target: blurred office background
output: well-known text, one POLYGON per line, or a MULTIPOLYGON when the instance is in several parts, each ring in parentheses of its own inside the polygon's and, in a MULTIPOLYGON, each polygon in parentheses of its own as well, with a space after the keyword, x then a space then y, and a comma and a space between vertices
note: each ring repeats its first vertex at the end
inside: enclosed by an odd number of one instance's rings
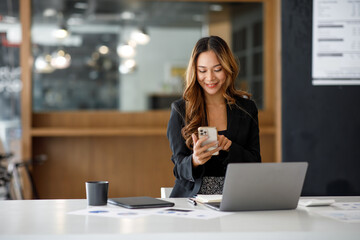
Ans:
MULTIPOLYGON (((171 102, 181 97, 184 84, 184 72, 193 47, 199 38, 210 35, 219 35, 228 42, 239 61, 241 70, 236 82, 237 88, 250 92, 259 109, 261 151, 263 162, 310 161, 308 181, 304 188, 304 194, 327 195, 326 184, 338 180, 338 172, 332 172, 333 166, 327 162, 331 157, 321 154, 325 151, 332 155, 326 147, 315 143, 325 137, 318 131, 315 136, 309 130, 315 121, 301 118, 313 106, 319 106, 311 119, 317 119, 329 93, 322 93, 324 88, 313 89, 308 71, 311 52, 311 1, 294 1, 290 3, 278 0, 242 1, 160 1, 115 0, 0 0, 0 127, 4 151, 16 152, 13 161, 22 161, 44 153, 48 158, 42 165, 34 165, 31 169, 40 198, 85 198, 85 180, 109 180, 111 197, 141 195, 160 197, 160 187, 171 187, 175 181, 172 172, 171 152, 165 135, 171 102), (326 97, 310 103, 307 92, 319 91, 326 97), (323 175, 320 181, 311 176, 323 175), (300 103, 310 108, 295 107, 300 103), (294 53, 300 61, 294 60, 294 53), (290 71, 296 65, 298 69, 290 71)), ((351 175, 342 179, 353 187, 347 192, 335 188, 332 194, 360 194, 359 185, 352 183, 359 178, 351 175)), ((357 87, 334 87, 330 90, 334 96, 350 93, 350 99, 359 91, 357 87)), ((343 160, 343 171, 349 171, 352 157, 359 159, 359 150, 351 150, 343 160)), ((349 124, 359 131, 355 122, 360 118, 355 113, 349 124)), ((33 198, 29 188, 24 194, 26 198, 33 198)), ((352 136, 346 135, 354 144, 360 141, 352 136)), ((345 115, 351 110, 343 109, 345 115)))

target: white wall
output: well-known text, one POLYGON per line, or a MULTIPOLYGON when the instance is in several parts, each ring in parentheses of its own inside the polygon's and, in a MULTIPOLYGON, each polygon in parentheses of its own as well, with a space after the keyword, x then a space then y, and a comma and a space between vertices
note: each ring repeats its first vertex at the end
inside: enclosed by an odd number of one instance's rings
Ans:
POLYGON ((170 66, 173 65, 182 65, 186 66, 190 57, 191 51, 195 44, 202 35, 202 28, 148 28, 147 30, 151 38, 150 42, 146 45, 136 45, 136 55, 134 58, 137 64, 137 69, 132 73, 124 75, 120 75, 120 111, 140 111, 147 110, 148 105, 147 100, 148 93, 161 92, 163 83, 170 80, 166 76, 170 66))

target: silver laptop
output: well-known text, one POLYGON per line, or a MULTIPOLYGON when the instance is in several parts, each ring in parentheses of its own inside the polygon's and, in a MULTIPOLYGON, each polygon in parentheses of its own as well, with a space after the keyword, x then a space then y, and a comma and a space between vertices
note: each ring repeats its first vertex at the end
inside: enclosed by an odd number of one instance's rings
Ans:
POLYGON ((217 203, 215 202, 204 204, 207 206, 222 211, 243 211, 266 210, 277 210, 296 209, 302 189, 308 165, 308 162, 284 162, 282 163, 230 163, 227 168, 223 191, 222 201, 217 203))

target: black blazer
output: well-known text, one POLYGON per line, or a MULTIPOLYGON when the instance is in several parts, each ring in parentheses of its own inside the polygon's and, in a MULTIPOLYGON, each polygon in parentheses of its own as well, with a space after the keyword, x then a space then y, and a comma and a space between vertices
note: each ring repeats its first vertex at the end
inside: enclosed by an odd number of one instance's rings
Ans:
POLYGON ((258 118, 258 111, 255 103, 251 100, 243 98, 238 98, 235 105, 227 106, 227 130, 224 135, 233 142, 228 152, 222 150, 218 156, 213 156, 208 162, 203 165, 193 168, 192 163, 192 150, 188 149, 182 136, 181 131, 185 124, 184 120, 185 112, 185 101, 180 99, 172 103, 171 108, 171 113, 167 129, 167 136, 169 140, 171 149, 173 153, 171 159, 174 164, 173 172, 176 180, 170 197, 190 197, 197 194, 201 185, 203 176, 225 176, 226 169, 228 163, 249 162, 261 162, 259 137, 258 118))

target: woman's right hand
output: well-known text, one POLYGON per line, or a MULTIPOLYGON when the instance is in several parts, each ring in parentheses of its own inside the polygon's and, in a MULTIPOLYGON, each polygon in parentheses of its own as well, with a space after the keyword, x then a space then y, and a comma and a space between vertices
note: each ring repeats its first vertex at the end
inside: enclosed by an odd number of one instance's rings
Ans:
POLYGON ((207 149, 211 147, 214 147, 219 144, 218 143, 217 141, 212 142, 203 146, 201 146, 202 143, 207 140, 208 137, 203 137, 205 138, 198 139, 195 134, 192 134, 193 146, 192 164, 193 164, 194 167, 205 164, 207 161, 211 159, 213 153, 217 152, 222 149, 221 148, 221 147, 216 148, 210 151, 206 151, 207 149))

